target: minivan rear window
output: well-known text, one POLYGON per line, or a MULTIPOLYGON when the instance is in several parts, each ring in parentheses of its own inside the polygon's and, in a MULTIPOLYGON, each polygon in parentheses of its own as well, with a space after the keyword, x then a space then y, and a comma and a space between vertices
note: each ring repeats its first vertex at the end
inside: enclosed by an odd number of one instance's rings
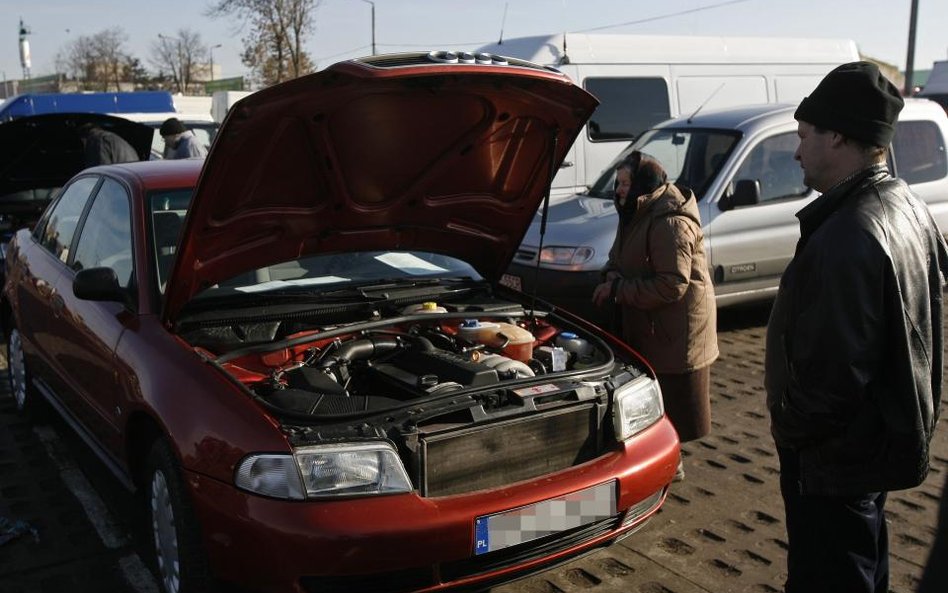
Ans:
POLYGON ((909 184, 916 184, 943 179, 948 173, 948 161, 944 140, 936 123, 931 121, 905 121, 898 122, 892 146, 897 175, 909 184))

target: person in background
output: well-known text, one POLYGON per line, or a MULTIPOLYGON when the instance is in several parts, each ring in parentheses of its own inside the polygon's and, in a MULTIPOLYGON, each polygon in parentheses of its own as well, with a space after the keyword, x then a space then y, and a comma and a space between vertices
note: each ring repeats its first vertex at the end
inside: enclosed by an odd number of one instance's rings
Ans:
POLYGON ((160 127, 159 132, 165 142, 164 159, 180 159, 206 156, 206 151, 192 131, 187 129, 179 119, 172 117, 164 121, 160 127))
MULTIPOLYGON (((716 304, 704 249, 704 240, 695 196, 691 190, 668 182, 665 169, 653 158, 636 150, 616 167, 616 206, 619 213, 619 226, 604 274, 604 281, 594 289, 593 302, 600 307, 615 303, 621 312, 621 337, 647 359, 655 370, 662 392, 666 412, 682 443, 697 439, 710 433, 710 366, 719 354, 716 335, 716 304)), ((683 466, 679 464, 676 479, 684 478, 683 466)))
POLYGON ((887 491, 918 486, 929 470, 929 444, 937 418, 943 378, 943 286, 948 267, 948 247, 924 203, 887 170, 886 154, 903 101, 897 88, 870 62, 852 62, 833 69, 797 107, 799 145, 794 155, 803 169, 804 183, 823 194, 797 213, 802 231, 794 256, 783 275, 766 332, 765 383, 772 432, 779 458, 788 540, 786 593, 887 593, 889 580, 888 541, 884 508, 887 491))
POLYGON ((118 134, 103 129, 95 123, 84 123, 77 130, 83 145, 84 162, 86 167, 108 164, 137 161, 141 159, 131 145, 118 134))

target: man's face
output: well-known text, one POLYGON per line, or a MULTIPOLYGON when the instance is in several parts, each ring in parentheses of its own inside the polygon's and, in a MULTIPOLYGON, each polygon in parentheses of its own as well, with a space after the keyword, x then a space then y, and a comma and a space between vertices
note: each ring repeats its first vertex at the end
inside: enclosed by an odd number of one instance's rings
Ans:
POLYGON ((834 156, 831 149, 834 133, 829 131, 817 131, 814 126, 804 121, 798 121, 798 129, 799 145, 794 155, 795 160, 799 161, 803 170, 805 185, 821 192, 826 191, 836 180, 830 179, 831 163, 834 156))

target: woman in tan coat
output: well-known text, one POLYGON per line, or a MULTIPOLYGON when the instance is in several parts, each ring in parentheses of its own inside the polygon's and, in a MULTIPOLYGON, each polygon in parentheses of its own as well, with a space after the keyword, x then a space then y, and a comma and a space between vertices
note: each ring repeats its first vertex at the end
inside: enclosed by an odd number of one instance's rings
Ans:
POLYGON ((604 274, 604 282, 595 289, 592 300, 600 307, 612 302, 620 307, 622 338, 643 355, 656 371, 663 394, 666 412, 684 443, 710 433, 710 366, 718 355, 716 332, 716 305, 703 245, 703 236, 695 196, 690 189, 669 183, 663 167, 650 156, 634 151, 617 166, 616 206, 620 216, 619 227, 604 274))

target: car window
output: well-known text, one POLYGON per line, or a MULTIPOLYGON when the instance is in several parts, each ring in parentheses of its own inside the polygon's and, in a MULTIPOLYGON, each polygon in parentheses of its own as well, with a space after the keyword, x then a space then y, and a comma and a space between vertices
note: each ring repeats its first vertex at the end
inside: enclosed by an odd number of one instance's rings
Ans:
POLYGON ((71 266, 76 271, 96 267, 108 267, 115 271, 120 286, 130 289, 132 282, 133 261, 129 198, 125 188, 115 180, 105 179, 94 200, 82 227, 71 266))
POLYGON ((645 130, 670 117, 669 98, 667 83, 663 78, 587 78, 584 82, 585 89, 599 99, 600 103, 587 124, 589 138, 594 141, 632 140, 645 130))
POLYGON ((41 231, 39 238, 41 244, 63 262, 68 260, 70 247, 81 216, 91 193, 99 181, 98 177, 91 176, 78 179, 67 188, 52 208, 41 231))
MULTIPOLYGON (((209 150, 219 128, 219 123, 213 122, 184 122, 186 128, 193 132, 198 142, 205 150, 209 150)), ((159 130, 155 128, 152 140, 151 155, 152 160, 163 158, 165 147, 164 139, 160 135, 159 130)))
POLYGON ((663 165, 670 181, 689 187, 694 191, 697 201, 702 199, 740 138, 740 133, 732 130, 714 130, 692 129, 687 130, 665 129, 654 129, 646 132, 637 140, 624 150, 603 173, 590 190, 589 194, 597 197, 612 198, 614 194, 615 166, 631 152, 636 149, 650 155, 663 165))
POLYGON ((761 191, 760 202, 803 196, 809 192, 803 181, 803 175, 799 164, 793 157, 799 142, 796 133, 790 132, 769 137, 754 146, 743 161, 734 177, 734 181, 747 179, 760 181, 761 191))
POLYGON ((892 146, 897 175, 909 184, 923 183, 944 178, 948 172, 948 161, 944 140, 936 123, 932 121, 905 121, 898 122, 892 146))
POLYGON ((174 262, 178 243, 192 195, 192 189, 180 189, 178 190, 159 190, 149 194, 148 202, 150 211, 150 219, 152 234, 151 246, 157 275, 157 285, 162 293, 174 262))

